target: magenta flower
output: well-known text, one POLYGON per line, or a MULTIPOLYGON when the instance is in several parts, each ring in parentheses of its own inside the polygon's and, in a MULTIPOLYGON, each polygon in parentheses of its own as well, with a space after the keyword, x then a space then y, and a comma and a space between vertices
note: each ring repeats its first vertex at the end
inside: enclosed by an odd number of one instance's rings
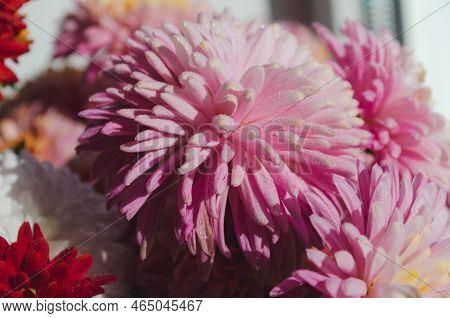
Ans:
POLYGON ((207 8, 203 0, 77 0, 76 10, 63 20, 61 33, 56 43, 55 52, 55 57, 65 57, 77 53, 90 58, 91 62, 87 71, 87 78, 91 81, 95 80, 98 72, 111 66, 108 56, 110 54, 124 54, 126 49, 125 40, 129 36, 143 24, 158 26, 164 21, 178 21, 186 19, 194 19, 199 12, 207 8))
MULTIPOLYGON (((348 83, 335 78, 331 68, 316 62, 304 48, 298 45, 295 37, 276 25, 264 26, 254 23, 243 25, 224 14, 216 18, 203 13, 197 22, 183 22, 178 26, 165 23, 163 29, 144 27, 127 41, 131 53, 115 58, 113 71, 119 79, 119 88, 112 88, 91 98, 96 107, 81 114, 92 122, 81 140, 81 150, 101 151, 93 172, 98 175, 105 174, 112 177, 108 199, 120 202, 121 210, 130 221, 138 213, 138 240, 147 249, 158 220, 149 205, 153 195, 165 189, 167 181, 181 174, 178 199, 179 223, 176 231, 179 239, 193 254, 203 253, 205 261, 214 255, 216 244, 223 255, 230 257, 225 235, 226 211, 227 204, 232 209, 231 217, 236 237, 245 256, 254 267, 262 268, 270 258, 271 248, 288 229, 289 220, 301 214, 297 199, 300 190, 308 186, 326 190, 332 187, 330 180, 334 173, 351 177, 356 174, 356 156, 368 133, 359 129, 362 124, 348 83)), ((305 236, 304 223, 295 222, 305 236)))
POLYGON ((444 117, 432 111, 430 107, 430 89, 423 84, 425 73, 421 65, 415 62, 410 55, 393 37, 389 32, 384 31, 377 37, 358 23, 352 23, 348 22, 342 30, 348 41, 342 45, 324 26, 316 25, 316 29, 334 56, 336 63, 336 71, 346 80, 350 82, 355 93, 355 97, 359 102, 366 128, 374 135, 369 149, 374 153, 375 161, 379 163, 383 160, 394 160, 398 163, 401 174, 407 171, 413 174, 422 174, 448 191, 450 191, 450 172, 449 147, 440 141, 446 122, 444 117))
POLYGON ((361 163, 359 169, 359 187, 353 187, 346 179, 339 176, 334 176, 334 182, 346 205, 346 214, 342 222, 335 222, 338 213, 333 206, 313 194, 307 194, 314 213, 311 217, 312 224, 323 239, 324 250, 308 249, 307 256, 312 265, 311 269, 299 269, 289 278, 272 290, 272 297, 286 292, 299 285, 308 284, 330 297, 410 297, 423 296, 430 297, 449 296, 450 278, 449 280, 450 236, 449 210, 446 206, 446 192, 438 188, 435 184, 427 182, 421 174, 412 179, 407 175, 400 179, 397 167, 392 163, 382 166, 374 165, 371 174, 361 163))

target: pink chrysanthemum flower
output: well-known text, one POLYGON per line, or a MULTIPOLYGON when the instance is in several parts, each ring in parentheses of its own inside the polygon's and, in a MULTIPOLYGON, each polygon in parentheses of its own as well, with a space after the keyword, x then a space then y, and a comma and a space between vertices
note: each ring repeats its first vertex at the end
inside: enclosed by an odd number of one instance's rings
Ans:
POLYGON ((298 45, 295 38, 277 25, 265 26, 253 23, 242 25, 225 14, 216 18, 203 13, 197 22, 184 22, 177 26, 166 23, 162 29, 144 27, 127 41, 131 53, 116 58, 113 70, 121 80, 119 88, 112 88, 91 98, 96 107, 81 114, 92 123, 81 139, 81 150, 102 151, 93 172, 113 176, 108 199, 120 201, 121 211, 131 220, 138 212, 138 239, 145 248, 157 221, 146 203, 152 199, 153 194, 165 189, 164 183, 176 170, 181 177, 179 188, 179 216, 178 237, 194 254, 201 251, 207 259, 215 254, 215 244, 225 256, 230 256, 224 230, 226 205, 230 206, 235 233, 244 254, 252 265, 260 269, 270 257, 270 248, 287 229, 290 218, 299 216, 297 197, 302 187, 307 185, 325 189, 331 188, 330 180, 333 173, 349 176, 356 174, 356 154, 367 133, 359 128, 362 124, 348 83, 334 78, 332 69, 315 61, 305 48, 298 45))
POLYGON ((111 64, 107 57, 110 54, 122 54, 126 51, 125 40, 129 36, 143 24, 157 26, 164 21, 180 21, 186 19, 194 19, 199 12, 207 8, 203 0, 77 0, 76 11, 70 14, 64 19, 61 32, 56 43, 55 56, 62 57, 77 53, 92 59, 88 69, 87 76, 88 80, 94 80, 101 69, 108 68, 111 64))
POLYGON ((439 135, 443 134, 446 121, 444 117, 432 111, 430 107, 430 90, 424 84, 425 73, 421 65, 415 62, 410 55, 393 37, 388 31, 382 31, 378 37, 358 23, 347 22, 342 30, 343 34, 348 38, 348 42, 343 44, 328 30, 322 26, 316 25, 317 32, 326 43, 334 56, 337 73, 350 82, 355 93, 355 97, 358 101, 366 127, 374 136, 370 149, 374 154, 376 163, 385 160, 394 160, 398 163, 401 174, 407 171, 413 174, 422 174, 448 191, 450 191, 450 171, 449 150, 448 146, 441 143, 439 135))
POLYGON ((449 296, 450 235, 449 211, 446 205, 446 192, 420 175, 416 176, 412 181, 408 174, 400 179, 397 167, 392 163, 382 166, 374 165, 371 174, 361 163, 359 167, 359 187, 353 187, 344 177, 334 176, 334 182, 345 203, 347 213, 342 222, 336 222, 338 213, 332 205, 313 194, 308 195, 314 213, 311 217, 311 222, 324 241, 324 250, 311 249, 307 250, 307 256, 312 265, 312 269, 300 269, 271 291, 274 297, 299 285, 310 284, 327 296, 334 297, 408 297, 424 296, 429 297, 449 296))

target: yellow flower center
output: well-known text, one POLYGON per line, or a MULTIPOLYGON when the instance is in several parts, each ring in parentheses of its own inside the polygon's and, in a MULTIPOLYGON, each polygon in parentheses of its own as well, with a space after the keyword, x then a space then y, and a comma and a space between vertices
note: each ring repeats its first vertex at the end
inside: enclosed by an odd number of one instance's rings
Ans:
POLYGON ((428 296, 444 296, 443 291, 450 282, 450 260, 444 255, 431 258, 432 253, 431 248, 426 248, 422 249, 421 244, 429 238, 431 234, 431 230, 429 226, 425 226, 422 231, 411 237, 405 242, 405 247, 401 254, 395 258, 395 264, 389 264, 387 272, 383 272, 368 285, 369 289, 369 293, 378 284, 385 284, 397 286, 409 286, 414 288, 420 294, 428 293, 428 296), (392 277, 389 274, 391 270, 396 270, 392 277), (387 282, 386 277, 391 277, 387 282), (387 273, 389 276, 382 276, 387 273), (391 266, 395 266, 393 269, 391 266))

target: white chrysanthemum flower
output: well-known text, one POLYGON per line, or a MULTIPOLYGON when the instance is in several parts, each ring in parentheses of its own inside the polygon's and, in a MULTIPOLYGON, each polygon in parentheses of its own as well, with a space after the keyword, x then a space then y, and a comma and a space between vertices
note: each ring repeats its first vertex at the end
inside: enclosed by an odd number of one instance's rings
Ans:
POLYGON ((54 256, 69 246, 77 247, 80 253, 91 253, 95 259, 91 270, 92 274, 109 273, 118 276, 118 281, 107 287, 105 296, 112 297, 124 297, 129 295, 129 288, 126 277, 126 270, 132 259, 133 251, 123 242, 126 224, 120 221, 118 215, 107 210, 104 198, 93 190, 91 186, 80 181, 78 177, 66 169, 55 169, 48 163, 40 163, 26 153, 18 156, 11 152, 0 153, 0 235, 10 242, 16 241, 18 231, 23 222, 38 223, 41 227, 49 243, 52 256, 54 256))

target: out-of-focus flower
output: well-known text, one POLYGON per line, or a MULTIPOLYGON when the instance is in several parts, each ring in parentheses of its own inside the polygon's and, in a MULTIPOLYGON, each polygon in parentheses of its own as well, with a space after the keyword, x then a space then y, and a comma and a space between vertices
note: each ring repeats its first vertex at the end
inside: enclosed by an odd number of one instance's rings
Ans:
POLYGON ((95 79, 98 72, 103 69, 108 68, 111 64, 108 59, 108 54, 123 54, 126 49, 125 40, 142 25, 158 26, 165 21, 173 22, 193 19, 200 12, 208 8, 203 0, 84 0, 78 0, 76 11, 65 18, 62 27, 62 31, 57 40, 55 53, 56 57, 68 56, 74 53, 78 53, 91 59, 86 78, 91 81, 95 79))
POLYGON ((446 192, 419 175, 412 180, 407 174, 401 179, 396 165, 392 163, 382 166, 374 165, 371 173, 361 164, 359 168, 359 186, 354 187, 342 177, 336 175, 334 182, 345 203, 347 214, 342 222, 335 222, 337 212, 334 207, 313 194, 307 195, 315 213, 311 217, 311 222, 321 236, 325 246, 323 250, 310 249, 306 252, 313 269, 300 269, 272 291, 272 295, 279 295, 299 285, 310 284, 327 296, 336 297, 413 297, 421 296, 430 297, 449 296, 450 278, 449 264, 450 256, 450 234, 449 211, 446 205, 446 192))
POLYGON ((0 235, 9 242, 13 241, 22 223, 26 221, 39 224, 50 246, 51 257, 70 246, 76 246, 81 253, 93 254, 94 260, 92 274, 98 274, 107 272, 118 276, 118 281, 107 288, 107 296, 129 296, 129 285, 127 277, 133 254, 130 248, 123 241, 126 224, 119 222, 112 212, 106 211, 105 200, 101 195, 96 194, 90 186, 79 181, 78 177, 72 174, 67 169, 56 170, 48 163, 39 163, 29 155, 25 154, 20 157, 8 151, 0 155, 0 220, 0 235))
POLYGON ((86 127, 81 123, 75 121, 63 115, 56 110, 50 109, 44 111, 44 107, 40 104, 36 103, 31 105, 22 105, 14 108, 12 112, 5 116, 0 116, 0 152, 10 149, 16 149, 22 147, 41 161, 49 161, 57 167, 63 166, 75 156, 75 149, 78 143, 78 139, 86 127))
POLYGON ((0 112, 0 152, 9 149, 15 149, 23 147, 40 160, 50 161, 57 167, 67 164, 75 157, 75 148, 78 143, 78 139, 84 129, 84 125, 77 115, 87 104, 89 96, 107 87, 107 81, 103 80, 90 84, 86 84, 82 72, 69 68, 58 70, 50 69, 28 82, 9 99, 4 100, 0 112))
POLYGON ((330 57, 330 53, 325 45, 313 32, 310 28, 303 24, 298 22, 292 21, 283 21, 279 23, 284 27, 290 32, 296 36, 300 44, 308 46, 315 58, 322 62, 327 61, 330 57))
POLYGON ((409 53, 386 31, 382 31, 378 37, 358 23, 347 22, 342 30, 348 41, 343 44, 322 26, 316 24, 316 30, 328 46, 334 57, 336 72, 351 83, 362 112, 362 117, 366 124, 366 129, 373 133, 373 138, 369 150, 374 153, 375 163, 385 160, 395 160, 398 164, 401 173, 422 174, 448 191, 450 191, 450 162, 449 157, 450 151, 447 145, 440 143, 446 122, 444 117, 434 112, 430 107, 430 90, 424 84, 425 73, 422 66, 414 61, 409 53))
POLYGON ((92 265, 93 259, 91 255, 85 254, 77 257, 77 249, 72 247, 65 249, 52 260, 49 256, 49 245, 38 224, 35 224, 33 230, 27 221, 19 229, 16 243, 10 243, 0 236, 0 297, 15 298, 88 298, 99 295, 105 292, 102 286, 112 283, 116 278, 112 275, 103 275, 91 277, 86 277, 87 273, 92 265))
MULTIPOLYGON (((227 203, 231 208, 231 217, 241 249, 248 261, 258 270, 268 266, 272 248, 287 231, 292 218, 302 219, 297 196, 307 186, 330 189, 332 173, 350 176, 356 175, 356 158, 361 144, 368 134, 359 128, 362 124, 348 83, 335 78, 332 69, 316 61, 304 47, 298 45, 296 38, 278 25, 264 26, 257 23, 241 24, 226 14, 214 18, 207 14, 200 15, 198 22, 184 22, 177 26, 167 23, 161 28, 144 27, 128 40, 130 53, 115 58, 114 73, 122 80, 118 86, 91 97, 95 106, 81 114, 92 123, 80 139, 82 151, 102 151, 93 170, 95 176, 108 175, 112 177, 108 195, 109 201, 120 202, 121 211, 130 220, 138 214, 138 240, 144 247, 149 237, 154 237, 154 212, 147 204, 154 194, 164 190, 177 175, 181 175, 178 198, 179 220, 176 231, 179 239, 194 254, 200 253, 207 263, 214 255, 216 244, 223 255, 231 257, 224 229, 227 203)), ((300 222, 301 234, 306 236, 305 224, 300 222)))
MULTIPOLYGON (((26 26, 24 22, 24 17, 17 11, 29 0, 5 0, 0 2, 0 85, 10 85, 17 82, 17 78, 13 71, 4 63, 8 59, 15 61, 17 61, 18 57, 24 53, 28 52, 29 48, 30 42, 27 38, 26 26)), ((2 95, 0 90, 0 100, 2 100, 2 95)))

